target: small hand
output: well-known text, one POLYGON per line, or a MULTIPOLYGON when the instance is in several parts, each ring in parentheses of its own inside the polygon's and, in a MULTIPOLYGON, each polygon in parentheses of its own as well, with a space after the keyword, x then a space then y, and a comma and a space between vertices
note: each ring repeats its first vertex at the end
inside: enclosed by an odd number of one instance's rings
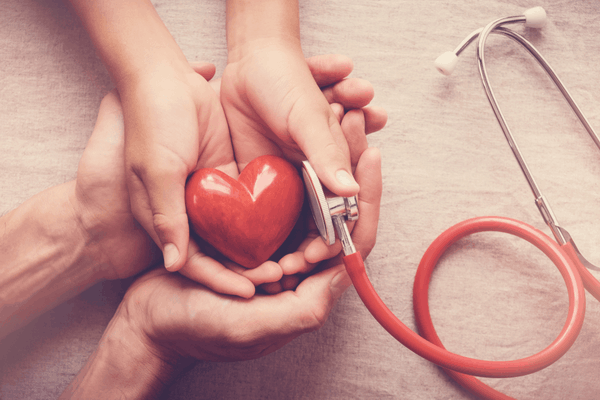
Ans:
MULTIPOLYGON (((318 97, 326 100, 333 116, 341 127, 343 138, 349 149, 349 155, 353 168, 362 152, 367 148, 366 134, 381 130, 387 121, 387 115, 382 108, 367 106, 373 98, 373 89, 369 82, 355 78, 345 79, 352 70, 352 61, 346 57, 338 55, 327 55, 308 58, 306 62, 315 84, 321 88, 318 97)), ((242 79, 235 80, 232 72, 237 71, 237 66, 225 72, 221 89, 221 100, 226 110, 236 157, 241 171, 249 161, 263 154, 273 154, 290 157, 295 161, 304 159, 303 155, 279 140, 277 136, 261 118, 256 110, 264 106, 269 101, 259 98, 252 102, 250 94, 246 94, 247 85, 241 85, 242 79), (229 71, 229 84, 225 79, 229 71)), ((319 262, 338 253, 342 247, 338 245, 327 247, 318 238, 318 233, 310 215, 306 214, 293 233, 299 240, 291 241, 292 247, 288 246, 277 253, 282 257, 279 262, 285 276, 282 281, 265 285, 264 289, 271 293, 275 293, 285 289, 293 289, 299 281, 297 274, 306 274, 319 262), (307 234, 304 229, 307 220, 310 228, 307 234)), ((262 98, 267 99, 272 97, 265 93, 262 98)), ((276 80, 277 76, 273 75, 269 79, 276 80)))
MULTIPOLYGON (((229 63, 224 71, 221 87, 221 101, 228 120, 237 161, 241 167, 260 155, 267 153, 282 156, 295 163, 308 158, 325 186, 338 195, 350 196, 356 194, 359 188, 352 176, 349 148, 336 115, 323 95, 316 80, 323 77, 313 78, 314 68, 321 69, 330 79, 332 75, 340 77, 332 80, 328 84, 336 82, 348 75, 352 69, 351 61, 346 58, 341 62, 334 60, 334 68, 327 69, 332 58, 321 58, 313 63, 313 72, 298 46, 276 42, 250 48, 240 58, 229 63), (343 69, 336 69, 341 65, 343 69)), ((370 96, 367 102, 372 98, 372 91, 366 92, 362 87, 361 101, 370 96)))
MULTIPOLYGON (((82 157, 79 165, 75 189, 75 206, 90 242, 97 245, 106 258, 104 277, 108 279, 119 279, 135 275, 150 265, 160 261, 160 251, 146 232, 137 222, 132 213, 126 183, 123 153, 124 145, 124 133, 122 107, 117 92, 113 91, 104 98, 101 104, 95 128, 82 157)), ((254 270, 228 268, 200 251, 198 244, 191 239, 188 250, 188 260, 180 272, 193 279, 220 293, 249 297, 254 294, 255 286, 265 282, 275 281, 281 278, 281 269, 274 263, 267 264, 254 270)), ((214 66, 207 64, 194 64, 195 71, 210 76, 214 72, 214 66)), ((236 166, 232 174, 237 174, 236 166)))
MULTIPOLYGON (((184 200, 184 190, 187 177, 195 169, 201 167, 218 168, 233 176, 237 175, 237 169, 233 156, 226 119, 217 96, 211 88, 204 77, 188 66, 169 66, 138 74, 119 86, 125 122, 125 169, 132 210, 136 218, 163 251, 166 268, 174 272, 182 268, 188 258, 189 230, 184 200)), ((213 68, 208 77, 215 73, 213 68)))

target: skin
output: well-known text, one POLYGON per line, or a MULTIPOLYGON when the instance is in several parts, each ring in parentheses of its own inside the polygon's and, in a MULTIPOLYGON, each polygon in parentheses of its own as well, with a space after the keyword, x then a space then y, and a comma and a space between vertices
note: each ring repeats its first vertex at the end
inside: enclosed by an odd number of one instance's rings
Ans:
MULTIPOLYGON (((345 79, 353 69, 352 60, 342 56, 333 56, 310 63, 305 60, 300 44, 298 5, 296 1, 263 0, 227 0, 227 30, 228 62, 223 75, 221 87, 221 100, 228 122, 236 159, 241 169, 256 157, 266 154, 273 154, 286 158, 299 166, 302 160, 308 159, 325 187, 338 195, 351 196, 357 193, 358 187, 353 179, 345 185, 335 175, 341 171, 348 172, 350 178, 359 156, 368 147, 365 134, 382 129, 388 117, 381 108, 367 106, 373 98, 373 88, 368 82, 358 79, 345 79), (328 68, 332 65, 336 65, 335 70, 328 68)), ((307 213, 303 222, 309 229, 298 247, 292 248, 278 262, 284 275, 280 281, 261 286, 270 294, 293 288, 299 281, 299 275, 309 273, 320 260, 332 257, 340 251, 340 244, 328 248, 320 241, 311 217, 307 213)))
MULTIPOLYGON (((0 250, 4 256, 0 264, 0 338, 21 327, 37 316, 103 280, 130 277, 161 261, 160 250, 136 220, 130 206, 123 159, 124 139, 123 113, 116 90, 106 96, 101 105, 96 125, 79 164, 76 180, 49 189, 33 197, 14 210, 0 217, 0 250)), ((250 298, 255 292, 255 287, 269 283, 278 284, 283 275, 280 264, 268 262, 254 270, 247 270, 229 262, 220 262, 196 249, 189 252, 190 258, 180 273, 216 292, 250 298)), ((320 56, 308 60, 309 65, 314 65, 315 77, 335 75, 338 56, 320 56)), ((196 72, 209 78, 214 72, 214 66, 202 63, 191 64, 196 72)), ((354 95, 345 91, 344 81, 340 81, 340 98, 350 103, 354 95)), ((337 90, 336 84, 324 89, 324 93, 337 90)), ((342 117, 343 106, 332 104, 342 117)), ((342 121, 344 127, 346 119, 353 112, 348 112, 342 121)), ((213 86, 218 90, 220 82, 216 79, 213 86)), ((360 124, 353 130, 360 133, 360 124)))
MULTIPOLYGON (((306 154, 325 183, 335 194, 353 195, 360 189, 352 176, 352 161, 357 162, 356 180, 361 185, 362 218, 352 231, 356 246, 365 257, 374 246, 381 191, 379 151, 366 148, 366 131, 380 129, 385 123, 385 111, 374 109, 344 110, 368 104, 370 86, 352 94, 352 80, 338 81, 349 74, 347 59, 318 59, 312 64, 300 56, 299 45, 282 60, 270 58, 271 62, 285 62, 292 74, 280 68, 270 77, 244 73, 243 65, 267 66, 247 58, 233 59, 239 50, 259 51, 255 46, 231 47, 231 67, 222 86, 207 83, 214 73, 214 66, 188 64, 148 0, 96 1, 71 0, 119 89, 103 99, 97 124, 80 164, 77 180, 48 190, 2 218, 1 245, 7 258, 0 273, 2 337, 23 325, 36 316, 102 280, 132 276, 163 258, 166 268, 182 274, 168 274, 161 268, 151 271, 133 284, 107 329, 98 348, 63 397, 97 398, 118 397, 147 398, 155 395, 193 359, 220 360, 250 359, 269 353, 303 333, 320 328, 336 300, 350 284, 335 247, 325 248, 310 232, 284 271, 285 264, 267 263, 251 271, 209 257, 190 239, 182 194, 186 178, 195 168, 216 167, 235 177, 239 170, 229 138, 229 118, 237 127, 230 132, 234 143, 241 143, 243 123, 258 117, 264 126, 253 133, 259 153, 281 152, 292 160, 300 150, 306 154), (301 94, 279 110, 273 110, 263 90, 282 96, 273 83, 288 77, 286 90, 301 94), (264 118, 271 110, 290 124, 282 128, 264 118), (266 290, 276 295, 254 295, 255 285, 273 284, 266 290), (301 281, 292 274, 310 271, 312 275, 301 281), (226 115, 226 108, 239 107, 242 113, 226 115), (308 113, 302 104, 315 105, 308 113), (347 173, 340 182, 339 171, 347 173)), ((241 27, 262 26, 258 10, 276 10, 275 26, 297 30, 297 2, 274 3, 259 1, 244 4, 252 7, 250 25, 240 20, 241 27)), ((238 146, 240 161, 249 156, 238 146)), ((240 16, 229 4, 228 14, 240 16)), ((282 39, 289 33, 274 30, 282 39)), ((271 52, 284 49, 268 46, 271 52)))
MULTIPOLYGON (((299 41, 298 6, 297 1, 267 0, 231 0, 227 2, 227 33, 230 65, 223 78, 223 109, 215 92, 204 77, 194 71, 160 19, 150 0, 70 0, 74 10, 80 17, 120 93, 123 109, 125 132, 125 162, 126 180, 133 214, 161 250, 166 268, 171 271, 179 271, 190 258, 190 235, 184 199, 186 177, 198 167, 218 167, 234 175, 236 167, 231 148, 222 140, 228 133, 228 119, 236 120, 229 125, 238 139, 254 114, 260 118, 254 122, 268 126, 266 140, 275 140, 285 156, 295 160, 300 150, 308 157, 324 184, 335 193, 348 196, 356 194, 360 189, 352 177, 350 152, 338 119, 320 90, 301 52, 299 41), (248 53, 258 55, 262 47, 270 58, 261 63, 245 57, 248 53), (285 50, 290 45, 294 45, 282 53, 283 58, 274 58, 278 50, 285 50), (242 117, 235 116, 232 110, 241 106, 242 117), (284 98, 281 108, 273 102, 284 98), (285 68, 274 66, 280 60, 285 68)), ((258 143, 259 136, 252 136, 250 141, 258 143)), ((239 295, 248 295, 249 288, 239 295)), ((242 158, 248 162, 250 153, 242 158)))
MULTIPOLYGON (((121 398, 136 399, 159 398, 161 391, 195 360, 230 361, 258 358, 276 350, 301 334, 319 329, 325 322, 335 302, 351 284, 339 255, 324 262, 294 289, 271 295, 257 295, 247 299, 219 294, 179 274, 171 274, 159 267, 146 273, 132 284, 102 337, 98 347, 75 379, 62 395, 62 399, 73 398, 92 399, 121 398)), ((361 217, 355 224, 352 235, 356 247, 365 258, 375 243, 382 187, 380 155, 377 149, 369 148, 361 154, 354 174, 361 185, 360 201, 361 217)), ((103 105, 118 108, 118 98, 112 95, 103 105)), ((103 131, 95 131, 100 139, 103 131)))

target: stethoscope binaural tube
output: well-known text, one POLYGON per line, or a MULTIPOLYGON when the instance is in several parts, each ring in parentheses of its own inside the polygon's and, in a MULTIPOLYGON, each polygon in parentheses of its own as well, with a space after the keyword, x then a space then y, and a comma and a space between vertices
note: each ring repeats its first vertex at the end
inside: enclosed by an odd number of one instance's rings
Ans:
POLYGON ((522 155, 520 150, 502 113, 490 84, 486 68, 485 57, 485 44, 490 33, 501 34, 508 37, 519 44, 528 51, 549 76, 561 93, 590 136, 597 148, 600 149, 600 138, 591 125, 567 89, 553 69, 545 59, 533 45, 521 35, 513 31, 502 27, 502 24, 522 22, 530 28, 540 28, 545 25, 546 14, 542 7, 535 7, 526 11, 520 16, 502 18, 492 22, 485 27, 472 32, 453 52, 446 52, 436 59, 435 66, 443 75, 451 75, 457 63, 458 55, 471 43, 478 37, 477 55, 478 65, 482 84, 488 100, 513 154, 518 163, 535 198, 535 202, 545 222, 551 230, 556 240, 563 249, 573 260, 582 278, 584 286, 596 299, 600 301, 600 283, 588 270, 600 270, 592 264, 580 253, 571 236, 558 222, 547 199, 542 193, 522 155))

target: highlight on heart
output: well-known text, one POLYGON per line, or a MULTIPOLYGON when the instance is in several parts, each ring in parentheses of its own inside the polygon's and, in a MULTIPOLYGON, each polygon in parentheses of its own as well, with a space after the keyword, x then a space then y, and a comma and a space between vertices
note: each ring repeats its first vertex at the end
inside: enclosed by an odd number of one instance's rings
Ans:
POLYGON ((279 157, 271 155, 265 155, 255 159, 249 163, 239 176, 237 180, 216 169, 206 168, 195 171, 186 183, 185 198, 187 211, 191 226, 195 233, 229 259, 247 268, 254 268, 265 262, 281 246, 292 230, 301 213, 304 197, 304 186, 297 170, 291 163, 279 157))

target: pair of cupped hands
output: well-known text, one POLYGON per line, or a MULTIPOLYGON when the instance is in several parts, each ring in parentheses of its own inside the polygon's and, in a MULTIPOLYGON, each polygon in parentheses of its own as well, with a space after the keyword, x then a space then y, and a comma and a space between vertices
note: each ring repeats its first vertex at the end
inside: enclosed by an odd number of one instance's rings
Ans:
POLYGON ((304 59, 302 53, 284 46, 259 49, 250 56, 228 64, 221 79, 211 81, 216 67, 207 63, 191 63, 186 66, 165 65, 133 77, 103 99, 95 127, 79 164, 73 205, 90 243, 98 247, 104 259, 103 279, 129 278, 162 261, 171 273, 161 266, 142 275, 130 286, 103 338, 125 331, 145 350, 174 367, 181 359, 235 360, 256 358, 275 350, 302 333, 320 328, 336 300, 351 283, 342 264, 339 244, 328 246, 321 240, 309 214, 303 216, 309 229, 298 247, 285 250, 283 258, 249 270, 224 259, 209 257, 190 233, 184 200, 185 179, 197 168, 215 167, 235 178, 251 160, 266 153, 281 156, 298 166, 301 160, 308 158, 325 186, 338 195, 349 196, 359 192, 360 219, 351 227, 355 246, 366 258, 375 243, 381 193, 381 169, 378 149, 368 148, 366 134, 382 129, 388 117, 382 108, 368 106, 374 95, 370 82, 348 77, 353 68, 352 60, 337 54, 304 59), (255 287, 261 287, 263 294, 256 294, 255 287))

